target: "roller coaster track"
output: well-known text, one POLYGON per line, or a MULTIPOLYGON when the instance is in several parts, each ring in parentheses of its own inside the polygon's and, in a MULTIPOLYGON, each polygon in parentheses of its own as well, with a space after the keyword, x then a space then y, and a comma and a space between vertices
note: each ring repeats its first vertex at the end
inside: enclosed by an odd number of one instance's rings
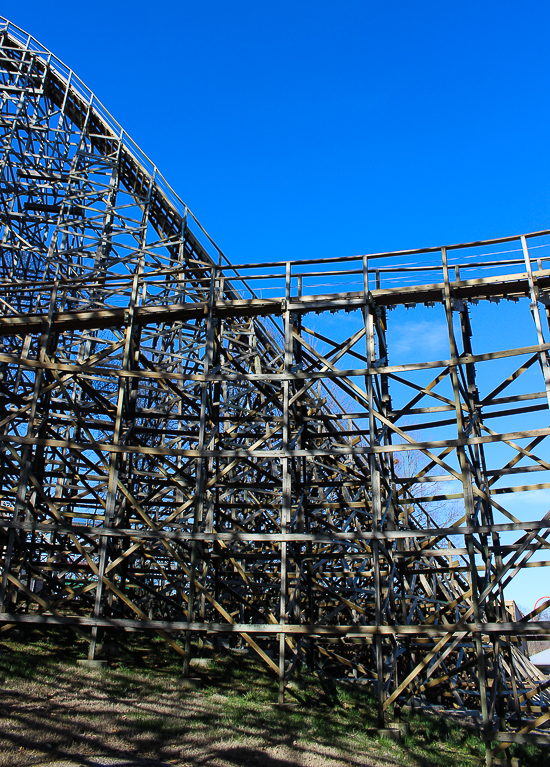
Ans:
POLYGON ((514 742, 548 742, 549 682, 525 656, 526 641, 550 636, 550 623, 536 619, 548 603, 524 617, 505 599, 504 588, 528 567, 546 568, 550 514, 536 514, 538 494, 550 487, 549 404, 550 231, 446 247, 376 254, 237 265, 230 263, 151 162, 73 72, 32 37, 0 17, 0 632, 19 626, 68 626, 89 640, 89 659, 95 659, 99 638, 135 630, 155 631, 182 657, 185 676, 202 642, 247 645, 278 678, 281 702, 291 676, 304 667, 369 685, 378 694, 380 727, 393 704, 419 699, 480 711, 488 762, 514 742), (429 333, 444 328, 446 352, 435 359, 429 333), (509 323, 504 345, 496 346, 493 323, 509 323))

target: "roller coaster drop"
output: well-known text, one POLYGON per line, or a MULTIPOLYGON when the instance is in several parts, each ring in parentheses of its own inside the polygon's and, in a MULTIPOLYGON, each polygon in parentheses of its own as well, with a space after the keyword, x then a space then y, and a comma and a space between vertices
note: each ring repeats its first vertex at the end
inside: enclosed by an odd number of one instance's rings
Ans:
POLYGON ((488 762, 514 742, 548 742, 550 683, 521 652, 527 637, 550 637, 550 624, 536 619, 547 603, 523 618, 504 599, 504 588, 524 567, 546 567, 550 516, 532 514, 534 491, 550 488, 549 404, 550 231, 444 248, 341 258, 231 265, 154 167, 74 73, 29 35, 3 19, 0 40, 0 478, 1 632, 23 625, 68 625, 88 639, 91 660, 102 632, 155 631, 182 656, 185 675, 198 638, 247 645, 279 679, 281 701, 289 678, 302 666, 369 684, 378 692, 380 727, 392 704, 417 698, 480 711, 488 762), (391 318, 404 334, 403 307, 442 322, 449 340, 446 359, 429 359, 429 344, 418 343, 415 361, 391 364, 391 318), (526 345, 496 350, 483 313, 491 311, 524 331, 526 345), (509 509, 526 499, 521 520, 509 509))

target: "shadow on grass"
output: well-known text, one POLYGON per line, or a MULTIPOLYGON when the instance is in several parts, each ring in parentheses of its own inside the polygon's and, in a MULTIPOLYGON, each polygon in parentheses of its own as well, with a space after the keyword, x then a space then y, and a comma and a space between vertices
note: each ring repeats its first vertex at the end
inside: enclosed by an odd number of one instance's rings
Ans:
MULTIPOLYGON (((118 767, 144 765, 174 765, 190 767, 238 766, 297 767, 306 763, 320 767, 358 767, 362 765, 415 765, 419 767, 467 767, 484 764, 479 736, 455 724, 411 713, 412 735, 399 744, 368 736, 367 730, 375 725, 376 705, 365 688, 340 685, 329 679, 312 675, 294 681, 287 695, 292 704, 284 708, 276 707, 277 685, 250 656, 212 653, 211 668, 195 670, 205 687, 198 691, 181 689, 181 661, 165 653, 161 644, 129 641, 106 671, 95 672, 76 665, 76 658, 85 655, 85 645, 70 637, 44 636, 23 645, 8 641, 0 647, 0 767, 21 767, 62 761, 90 767, 109 757, 118 767)), ((525 767, 543 765, 543 758, 524 761, 525 767)))

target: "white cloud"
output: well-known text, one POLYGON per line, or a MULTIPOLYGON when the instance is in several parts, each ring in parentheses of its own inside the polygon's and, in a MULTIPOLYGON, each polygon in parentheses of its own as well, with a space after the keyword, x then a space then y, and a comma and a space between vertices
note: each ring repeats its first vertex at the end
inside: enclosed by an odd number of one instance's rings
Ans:
POLYGON ((393 354, 407 355, 413 351, 420 360, 436 356, 446 358, 450 356, 447 326, 439 321, 434 323, 427 320, 420 320, 400 323, 397 327, 393 326, 388 342, 390 358, 390 364, 394 363, 393 354))
POLYGON ((535 515, 533 518, 537 518, 542 509, 543 514, 550 509, 550 489, 538 489, 501 495, 496 498, 500 504, 518 514, 521 511, 527 514, 531 509, 535 515))

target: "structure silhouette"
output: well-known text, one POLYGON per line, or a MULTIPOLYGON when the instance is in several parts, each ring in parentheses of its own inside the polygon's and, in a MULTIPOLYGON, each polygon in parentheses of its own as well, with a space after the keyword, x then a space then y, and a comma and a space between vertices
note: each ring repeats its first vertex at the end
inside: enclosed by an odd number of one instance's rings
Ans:
POLYGON ((156 169, 74 73, 29 35, 3 19, 0 41, 1 405, 0 472, 1 631, 22 625, 68 625, 88 639, 90 660, 103 632, 155 631, 182 656, 185 675, 198 640, 247 645, 279 679, 281 701, 289 678, 303 666, 373 686, 378 695, 380 726, 391 704, 421 699, 481 711, 488 762, 511 742, 548 742, 548 682, 521 652, 527 637, 550 635, 550 624, 518 615, 505 601, 503 588, 524 567, 549 565, 533 555, 548 548, 549 517, 516 519, 505 503, 514 494, 550 487, 547 421, 537 420, 550 404, 549 347, 550 235, 544 232, 446 248, 326 259, 231 265, 156 169), (427 307, 448 332, 446 359, 433 360, 423 337, 415 339, 415 361, 400 363, 386 342, 392 309, 405 335, 401 308, 427 307), (512 300, 505 317, 532 331, 519 348, 495 349, 475 305, 512 300))

